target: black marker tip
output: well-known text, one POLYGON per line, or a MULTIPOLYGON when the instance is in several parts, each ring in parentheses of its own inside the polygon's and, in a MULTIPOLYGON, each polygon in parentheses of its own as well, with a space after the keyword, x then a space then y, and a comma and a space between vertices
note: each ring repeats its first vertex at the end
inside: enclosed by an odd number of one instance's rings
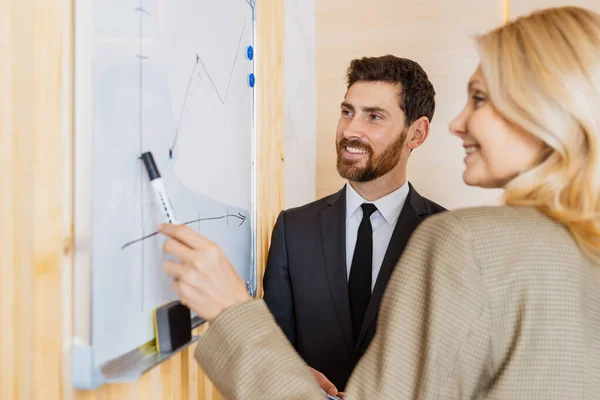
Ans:
POLYGON ((151 152, 146 152, 142 154, 141 158, 143 161, 147 170, 149 177, 151 181, 155 179, 160 178, 161 176, 156 165, 151 152))

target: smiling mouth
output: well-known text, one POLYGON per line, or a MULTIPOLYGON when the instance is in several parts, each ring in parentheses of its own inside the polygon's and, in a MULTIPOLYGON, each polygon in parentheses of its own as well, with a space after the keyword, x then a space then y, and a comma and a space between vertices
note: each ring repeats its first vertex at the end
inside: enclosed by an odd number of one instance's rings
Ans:
POLYGON ((469 155, 475 153, 480 147, 477 145, 471 145, 469 146, 465 146, 465 151, 467 155, 469 155))
POLYGON ((369 152, 367 150, 359 148, 348 146, 346 146, 345 149, 348 152, 352 154, 368 154, 369 152))

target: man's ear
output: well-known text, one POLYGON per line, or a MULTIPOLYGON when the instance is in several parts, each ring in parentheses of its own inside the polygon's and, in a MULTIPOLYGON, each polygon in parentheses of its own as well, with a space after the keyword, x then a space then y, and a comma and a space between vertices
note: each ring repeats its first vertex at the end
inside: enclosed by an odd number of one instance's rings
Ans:
POLYGON ((429 120, 426 116, 422 116, 411 124, 408 135, 407 142, 407 149, 413 150, 417 148, 423 144, 427 138, 429 134, 430 130, 430 125, 429 120))

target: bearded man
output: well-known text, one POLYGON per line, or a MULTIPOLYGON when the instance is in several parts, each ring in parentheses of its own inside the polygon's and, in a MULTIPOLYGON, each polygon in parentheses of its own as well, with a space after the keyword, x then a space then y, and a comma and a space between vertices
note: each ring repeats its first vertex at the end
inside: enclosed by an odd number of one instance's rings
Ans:
POLYGON ((302 356, 323 389, 331 393, 342 392, 353 369, 366 350, 375 333, 378 310, 386 285, 412 233, 426 217, 446 209, 419 195, 406 178, 407 162, 412 151, 422 145, 428 136, 435 107, 435 91, 424 70, 415 61, 389 55, 380 57, 352 60, 347 72, 347 91, 343 101, 336 133, 337 171, 348 183, 338 192, 306 205, 281 212, 274 228, 264 279, 264 299, 276 321, 298 353, 302 356))

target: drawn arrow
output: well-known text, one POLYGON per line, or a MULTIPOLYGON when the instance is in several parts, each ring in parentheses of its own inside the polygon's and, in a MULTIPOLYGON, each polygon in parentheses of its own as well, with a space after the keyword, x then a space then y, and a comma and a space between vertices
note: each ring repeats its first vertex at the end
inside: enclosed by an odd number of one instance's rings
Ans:
MULTIPOLYGON (((241 221, 238 226, 238 227, 242 225, 246 220, 246 216, 245 216, 239 212, 236 214, 229 214, 217 217, 213 217, 201 218, 185 222, 181 225, 188 225, 197 222, 212 220, 216 220, 223 219, 229 217, 233 217, 238 219, 241 221)), ((131 241, 124 244, 121 248, 121 251, 128 247, 132 245, 150 238, 158 234, 160 232, 156 231, 155 232, 137 239, 131 241)))
POLYGON ((237 226, 241 226, 244 222, 246 218, 244 215, 238 212, 237 214, 229 214, 222 216, 219 217, 203 218, 186 222, 185 225, 190 224, 196 222, 207 220, 211 220, 222 219, 228 217, 233 217, 237 218, 241 220, 240 224, 237 226))

